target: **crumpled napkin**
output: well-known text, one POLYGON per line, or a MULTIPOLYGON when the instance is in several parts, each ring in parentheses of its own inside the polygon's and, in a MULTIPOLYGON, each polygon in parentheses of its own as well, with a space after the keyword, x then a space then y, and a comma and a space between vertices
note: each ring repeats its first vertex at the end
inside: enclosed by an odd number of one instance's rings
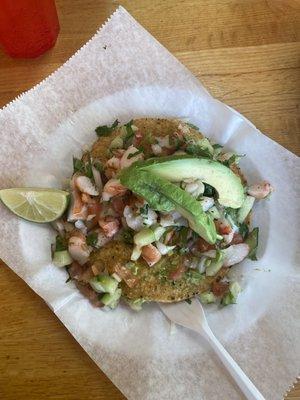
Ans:
MULTIPOLYGON (((258 203, 255 211, 254 226, 260 226, 259 261, 246 261, 232 271, 242 283, 243 289, 238 305, 219 309, 215 306, 207 307, 208 319, 213 330, 231 354, 268 400, 280 399, 299 371, 300 360, 299 281, 299 158, 262 134, 244 117, 210 96, 197 79, 129 15, 121 6, 88 43, 51 76, 0 111, 0 120, 2 131, 0 154, 1 169, 0 188, 30 185, 59 187, 71 173, 73 155, 80 155, 82 147, 95 141, 94 128, 101 124, 110 123, 117 118, 123 122, 135 117, 144 116, 185 118, 197 125, 205 135, 239 153, 248 154, 241 164, 250 183, 264 178, 271 181, 276 190, 269 201, 258 203)), ((2 228, 0 247, 1 258, 44 299, 89 355, 129 399, 139 400, 196 399, 242 399, 241 394, 220 363, 196 334, 178 326, 171 335, 169 323, 156 305, 147 305, 142 313, 136 313, 122 306, 110 313, 94 308, 78 292, 72 282, 65 284, 66 272, 52 265, 49 249, 55 235, 48 226, 35 225, 18 219, 0 205, 2 228)))

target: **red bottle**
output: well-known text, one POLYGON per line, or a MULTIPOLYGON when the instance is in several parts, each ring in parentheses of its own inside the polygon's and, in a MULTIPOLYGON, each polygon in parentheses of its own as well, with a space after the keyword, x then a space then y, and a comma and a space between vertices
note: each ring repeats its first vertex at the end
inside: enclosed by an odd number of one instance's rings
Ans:
POLYGON ((39 56, 55 45, 59 30, 59 23, 55 4, 54 0, 0 0, 0 43, 6 53, 13 57, 22 58, 34 58, 39 56))

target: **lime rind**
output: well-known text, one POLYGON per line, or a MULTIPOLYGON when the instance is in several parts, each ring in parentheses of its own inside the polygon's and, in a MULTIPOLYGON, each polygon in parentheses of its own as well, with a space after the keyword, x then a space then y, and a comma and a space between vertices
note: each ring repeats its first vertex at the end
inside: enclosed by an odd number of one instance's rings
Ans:
POLYGON ((61 217, 68 205, 68 200, 69 194, 68 192, 56 189, 28 188, 13 188, 11 189, 6 189, 0 190, 0 198, 5 205, 15 214, 20 217, 31 222, 44 223, 51 222, 61 217))

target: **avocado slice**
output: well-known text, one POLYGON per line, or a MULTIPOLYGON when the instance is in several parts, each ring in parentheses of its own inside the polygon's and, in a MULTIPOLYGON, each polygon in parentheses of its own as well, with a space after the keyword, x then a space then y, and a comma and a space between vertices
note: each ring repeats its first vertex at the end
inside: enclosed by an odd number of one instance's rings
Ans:
POLYGON ((182 155, 177 156, 171 156, 148 159, 147 161, 136 163, 136 167, 173 182, 179 182, 187 178, 192 178, 199 179, 215 188, 218 194, 218 200, 221 205, 233 208, 241 208, 245 198, 243 185, 240 178, 232 172, 232 170, 219 162, 205 158, 198 158, 182 155))
POLYGON ((216 229, 212 218, 203 211, 200 203, 189 194, 177 186, 167 180, 148 171, 137 168, 135 163, 133 166, 121 171, 119 178, 122 184, 133 192, 145 198, 151 208, 158 211, 167 212, 174 210, 178 211, 181 215, 187 219, 191 228, 209 243, 214 244, 217 238, 216 229))

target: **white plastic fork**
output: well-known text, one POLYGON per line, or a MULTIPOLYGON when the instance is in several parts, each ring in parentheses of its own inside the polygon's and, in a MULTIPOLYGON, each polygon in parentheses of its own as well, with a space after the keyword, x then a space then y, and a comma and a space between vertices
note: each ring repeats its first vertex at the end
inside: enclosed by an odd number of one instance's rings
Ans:
POLYGON ((170 321, 199 333, 203 337, 205 338, 230 374, 248 400, 266 400, 263 396, 230 355, 216 338, 208 325, 202 305, 197 299, 193 299, 190 304, 184 302, 168 304, 164 303, 159 303, 160 308, 170 321))

